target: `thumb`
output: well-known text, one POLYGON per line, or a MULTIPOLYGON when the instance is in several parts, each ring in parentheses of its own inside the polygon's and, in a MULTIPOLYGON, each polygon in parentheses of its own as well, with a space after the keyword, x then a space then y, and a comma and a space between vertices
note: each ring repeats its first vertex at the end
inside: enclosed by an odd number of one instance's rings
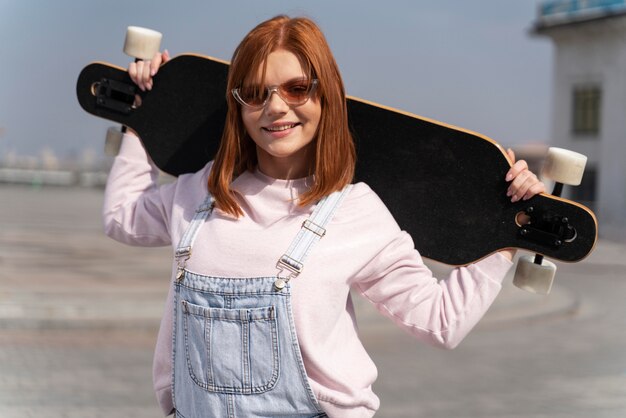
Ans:
POLYGON ((516 160, 514 151, 510 148, 507 148, 507 154, 511 161, 511 164, 514 164, 516 160))

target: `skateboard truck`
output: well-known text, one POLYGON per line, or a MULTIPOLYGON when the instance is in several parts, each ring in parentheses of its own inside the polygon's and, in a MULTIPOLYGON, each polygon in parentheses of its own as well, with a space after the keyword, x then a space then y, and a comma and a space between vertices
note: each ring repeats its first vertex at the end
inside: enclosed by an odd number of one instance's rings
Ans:
MULTIPOLYGON (((137 107, 140 102, 140 98, 136 93, 137 89, 135 85, 112 80, 103 77, 99 82, 92 84, 92 92, 96 99, 96 107, 107 109, 124 115, 128 115, 137 107)), ((104 150, 106 155, 113 157, 118 153, 121 146, 122 138, 126 130, 126 126, 120 127, 110 127, 107 131, 104 150)))
MULTIPOLYGON (((545 246, 549 246, 553 248, 560 248, 564 243, 573 241, 576 237, 576 230, 569 222, 568 218, 551 212, 538 212, 533 206, 529 206, 524 212, 529 219, 528 223, 520 227, 519 232, 520 236, 524 239, 545 246)), ((558 196, 561 194, 553 191, 553 196, 558 196)))
MULTIPOLYGON (((577 235, 576 230, 569 222, 568 218, 547 211, 543 212, 537 210, 531 206, 524 211, 529 221, 520 227, 519 232, 520 236, 527 240, 553 248, 559 248, 565 243, 574 241, 577 235)), ((558 148, 550 148, 543 169, 544 176, 556 181, 551 195, 560 197, 562 193, 564 184, 580 185, 587 159, 584 155, 558 148)), ((543 255, 537 253, 534 257, 528 256, 523 256, 519 259, 513 282, 518 287, 533 293, 544 294, 550 293, 556 271, 556 265, 544 259, 543 255)))
POLYGON ((104 78, 99 82, 94 84, 93 88, 96 99, 97 106, 118 112, 127 115, 131 113, 136 106, 136 96, 137 88, 133 83, 129 84, 104 78))

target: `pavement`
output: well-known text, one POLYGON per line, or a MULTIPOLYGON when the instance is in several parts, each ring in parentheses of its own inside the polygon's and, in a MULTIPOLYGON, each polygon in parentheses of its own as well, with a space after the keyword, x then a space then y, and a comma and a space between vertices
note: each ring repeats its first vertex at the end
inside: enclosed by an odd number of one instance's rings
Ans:
MULTIPOLYGON (((160 417, 151 389, 150 374, 152 351, 168 285, 171 253, 169 248, 150 249, 129 247, 113 242, 102 234, 99 213, 102 201, 102 191, 97 189, 32 188, 0 186, 0 369, 0 417, 107 417, 111 416, 160 417)), ((550 296, 539 296, 516 289, 508 276, 500 295, 477 328, 478 332, 493 331, 576 316, 585 302, 580 293, 561 284, 559 276, 550 296)), ((385 355, 396 356, 388 347, 405 342, 404 337, 389 331, 390 323, 359 298, 355 298, 363 339, 370 351, 380 349, 379 357, 386 363, 385 355)), ((623 256, 626 244, 601 241, 590 258, 593 265, 606 265, 620 273, 626 271, 626 261, 623 256)), ((394 407, 379 416, 413 416, 414 404, 409 400, 402 406, 394 387, 376 386, 382 399, 392 399, 394 407)), ((435 263, 428 263, 437 274, 444 275, 449 268, 435 263)))

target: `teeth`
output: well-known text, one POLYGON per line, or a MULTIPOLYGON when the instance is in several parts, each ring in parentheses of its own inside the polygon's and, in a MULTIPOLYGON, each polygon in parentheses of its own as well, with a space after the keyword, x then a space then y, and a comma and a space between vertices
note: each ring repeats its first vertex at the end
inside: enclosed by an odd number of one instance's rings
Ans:
POLYGON ((279 126, 267 127, 265 128, 266 130, 275 132, 282 131, 289 129, 290 129, 296 126, 296 124, 292 124, 288 125, 283 125, 279 126))

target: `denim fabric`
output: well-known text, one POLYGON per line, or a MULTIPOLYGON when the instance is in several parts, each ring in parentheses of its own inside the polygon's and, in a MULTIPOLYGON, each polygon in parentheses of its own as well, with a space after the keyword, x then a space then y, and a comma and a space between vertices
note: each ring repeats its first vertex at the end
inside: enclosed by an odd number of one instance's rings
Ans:
POLYGON ((177 417, 193 418, 200 417, 321 417, 325 416, 316 400, 308 382, 295 331, 291 307, 290 284, 279 292, 274 287, 275 277, 239 279, 207 277, 186 271, 175 285, 174 372, 174 400, 177 417))
POLYGON ((323 198, 303 225, 277 266, 281 271, 284 267, 291 272, 289 277, 265 277, 241 279, 210 277, 186 271, 186 262, 191 256, 193 244, 199 229, 208 218, 213 210, 213 198, 209 195, 196 211, 176 250, 177 270, 175 284, 173 344, 173 398, 177 417, 191 418, 202 417, 289 417, 325 417, 309 384, 296 334, 292 311, 289 279, 297 276, 307 255, 313 246, 326 233, 324 228, 349 190, 349 186, 323 198))

